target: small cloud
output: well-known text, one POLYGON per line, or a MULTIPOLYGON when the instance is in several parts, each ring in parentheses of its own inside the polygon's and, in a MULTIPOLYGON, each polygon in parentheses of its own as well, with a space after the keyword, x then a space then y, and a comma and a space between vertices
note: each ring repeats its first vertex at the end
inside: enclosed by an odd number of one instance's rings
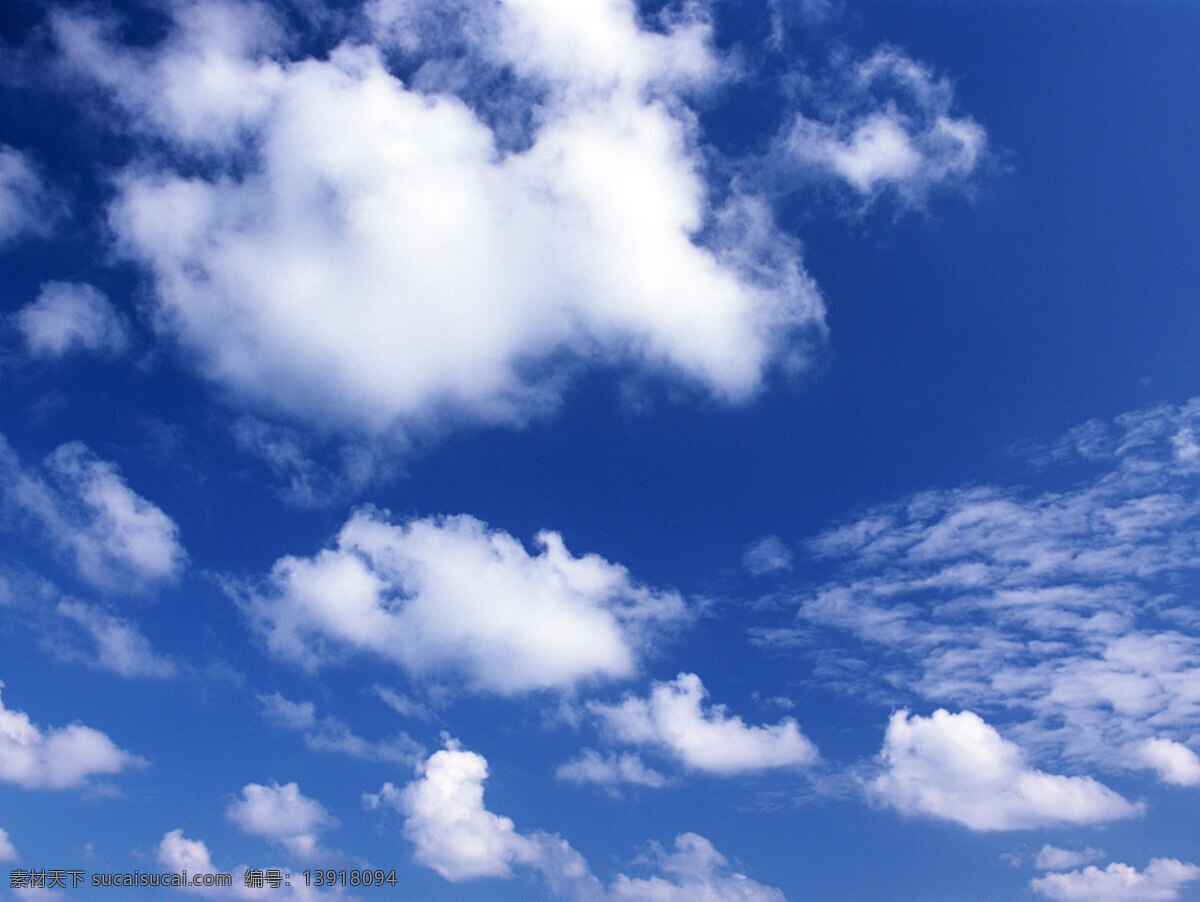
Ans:
POLYGON ((5 861, 14 862, 19 861, 19 856, 8 834, 4 829, 0 828, 0 861, 5 861))
POLYGON ((1180 743, 1164 738, 1153 738, 1143 741, 1137 750, 1145 765, 1157 771, 1162 782, 1173 785, 1184 786, 1193 786, 1200 785, 1200 757, 1190 748, 1180 743))
POLYGON ((1152 859, 1143 872, 1123 863, 1111 863, 1103 871, 1092 865, 1079 872, 1053 873, 1031 880, 1030 889, 1056 902, 1170 902, 1177 899, 1182 885, 1200 878, 1200 867, 1173 859, 1152 859))
POLYGON ((80 724, 72 724, 66 727, 41 729, 23 712, 5 708, 0 700, 0 781, 10 782, 27 789, 63 789, 88 786, 89 778, 100 775, 115 775, 127 769, 145 766, 145 760, 117 747, 105 733, 80 724))
POLYGON ((56 613, 79 626, 90 638, 95 646, 94 665, 126 677, 144 677, 167 678, 176 674, 179 670, 173 662, 156 654, 147 639, 132 622, 106 612, 95 606, 90 606, 81 602, 62 601, 55 608, 56 613))
POLYGON ((269 786, 251 783, 243 787, 240 798, 229 805, 226 814, 243 832, 261 836, 281 846, 293 855, 308 860, 319 858, 329 854, 319 845, 319 833, 326 828, 337 826, 337 822, 320 803, 301 794, 296 782, 281 785, 273 783, 269 786))
POLYGON ((792 565, 792 553, 777 536, 768 535, 751 544, 745 549, 742 560, 744 566, 755 578, 776 571, 790 569, 792 565))
POLYGON ((77 349, 103 355, 119 355, 129 346, 129 330, 125 321, 112 306, 103 292, 86 283, 48 282, 43 284, 37 299, 14 314, 14 322, 22 333, 29 354, 34 357, 59 358, 77 349))
POLYGON ((804 766, 816 763, 818 750, 801 732, 795 720, 789 717, 771 726, 748 726, 739 716, 729 716, 724 705, 704 706, 708 694, 697 674, 680 673, 674 681, 653 683, 649 698, 628 697, 616 706, 593 703, 588 706, 619 740, 667 751, 690 769, 725 775, 776 768, 804 766))
POLYGON ((668 781, 662 774, 645 766, 638 755, 629 753, 603 755, 591 749, 585 749, 579 756, 559 766, 556 771, 557 779, 581 784, 588 783, 610 788, 626 785, 660 788, 667 785, 668 781))
POLYGON ((1104 853, 1100 850, 1088 847, 1080 851, 1074 851, 1060 848, 1046 843, 1037 853, 1034 863, 1036 869, 1044 871, 1064 871, 1071 868, 1077 868, 1103 857, 1104 853))

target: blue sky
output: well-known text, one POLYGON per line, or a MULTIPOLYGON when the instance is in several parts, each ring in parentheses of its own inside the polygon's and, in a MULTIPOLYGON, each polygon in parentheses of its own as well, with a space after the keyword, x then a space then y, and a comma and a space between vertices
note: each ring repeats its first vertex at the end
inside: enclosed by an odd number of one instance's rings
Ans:
POLYGON ((949 4, 766 0, 697 3, 157 0, 108 4, 15 2, 0 16, 0 398, 0 857, 6 870, 232 873, 231 889, 36 889, 0 884, 0 898, 737 900, 1163 900, 1200 898, 1200 839, 1193 825, 1200 782, 1200 387, 1196 380, 1200 115, 1200 11, 1185 3, 949 4), (304 871, 394 869, 395 887, 305 887, 304 871), (244 888, 246 867, 291 874, 289 888, 244 888))

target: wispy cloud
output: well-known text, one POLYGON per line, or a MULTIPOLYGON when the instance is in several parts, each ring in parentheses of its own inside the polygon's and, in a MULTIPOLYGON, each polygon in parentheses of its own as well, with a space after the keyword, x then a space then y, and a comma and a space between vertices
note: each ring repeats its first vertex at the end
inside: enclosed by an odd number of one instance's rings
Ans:
POLYGON ((883 663, 853 676, 868 685, 884 670, 890 687, 932 701, 980 711, 1006 711, 1006 733, 1037 757, 1047 755, 1109 768, 1157 770, 1168 783, 1194 779, 1194 738, 1200 723, 1200 621, 1187 603, 1200 553, 1200 399, 1178 407, 1164 406, 1124 415, 1111 425, 1091 423, 1050 447, 1061 466, 1072 466, 1069 488, 1035 493, 1019 488, 975 486, 925 492, 873 510, 810 541, 809 553, 837 568, 837 577, 797 593, 797 626, 759 635, 762 641, 804 641, 813 628, 827 627, 859 638, 883 663))

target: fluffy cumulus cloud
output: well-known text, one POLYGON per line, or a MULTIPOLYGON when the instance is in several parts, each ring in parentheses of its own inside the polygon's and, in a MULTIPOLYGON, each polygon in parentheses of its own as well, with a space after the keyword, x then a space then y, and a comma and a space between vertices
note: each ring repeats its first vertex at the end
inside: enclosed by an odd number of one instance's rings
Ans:
POLYGON ((483 803, 483 782, 488 775, 487 762, 481 755, 452 746, 434 753, 424 765, 421 777, 402 791, 398 801, 406 815, 405 836, 413 843, 415 860, 453 881, 485 877, 509 877, 513 863, 530 864, 538 858, 537 843, 517 832, 512 820, 487 811, 483 803))
POLYGON ((1168 739, 1155 738, 1144 741, 1140 747, 1141 754, 1147 766, 1157 771, 1162 781, 1169 784, 1184 786, 1194 786, 1200 783, 1200 757, 1190 748, 1180 743, 1168 739))
POLYGON ((1090 422, 1050 445, 1027 449, 1041 479, 1061 478, 1071 487, 1041 491, 982 485, 924 492, 875 509, 810 541, 809 554, 835 568, 832 579, 798 590, 796 626, 763 635, 763 639, 795 641, 818 631, 824 650, 816 653, 823 675, 856 693, 878 692, 893 703, 909 703, 912 694, 939 704, 981 711, 1004 710, 1009 735, 1039 759, 1128 770, 1154 769, 1165 782, 1186 785, 1197 779, 1194 741, 1200 730, 1200 621, 1189 603, 1200 557, 1200 398, 1179 406, 1160 406, 1123 415, 1114 423, 1090 422), (862 653, 878 656, 887 686, 846 669, 841 663, 862 653))
POLYGON ((79 627, 87 636, 95 647, 94 665, 126 677, 152 677, 163 678, 175 675, 179 670, 173 662, 155 653, 147 639, 132 622, 109 613, 97 607, 74 601, 62 601, 54 608, 57 614, 79 627))
POLYGON ((60 357, 74 350, 82 350, 102 354, 120 354, 129 344, 129 331, 125 322, 101 291, 86 283, 48 282, 42 286, 37 298, 15 314, 14 321, 21 333, 30 356, 48 358, 60 357))
POLYGON ((515 866, 526 869, 541 881, 550 897, 587 902, 685 902, 782 902, 783 895, 738 873, 730 873, 727 860, 703 837, 688 833, 677 837, 673 854, 657 849, 651 866, 660 873, 636 878, 621 874, 606 887, 593 875, 585 859, 559 836, 540 832, 521 833, 511 819, 490 812, 483 802, 483 785, 488 773, 487 759, 452 742, 426 760, 417 779, 401 790, 387 783, 379 793, 364 797, 369 808, 387 805, 405 814, 404 834, 414 846, 414 859, 451 881, 510 877, 515 866))
POLYGON ((773 361, 803 367, 807 338, 823 332, 823 307, 791 240, 774 227, 766 201, 719 183, 715 191, 689 98, 726 77, 700 5, 644 26, 632 2, 575 3, 569 16, 549 2, 457 3, 439 15, 430 4, 374 2, 372 35, 350 36, 321 57, 290 58, 279 26, 265 5, 203 0, 172 5, 175 21, 160 45, 134 50, 116 42, 117 23, 61 11, 52 18, 63 67, 107 91, 129 138, 165 142, 180 167, 139 161, 120 178, 110 218, 123 252, 152 275, 160 329, 181 339, 210 378, 263 409, 366 432, 403 432, 453 421, 519 422, 557 403, 564 361, 598 361, 676 377, 733 402, 753 395, 773 361), (456 41, 439 24, 446 15, 457 17, 456 41), (481 78, 503 95, 473 96, 481 78), (416 72, 402 82, 388 65, 416 72))
POLYGON ((61 212, 61 203, 46 184, 30 156, 15 148, 0 142, 0 247, 25 234, 44 235, 53 221, 61 212))
POLYGON ((46 535, 55 546, 72 559, 80 577, 92 585, 108 591, 142 591, 155 584, 175 579, 183 569, 187 557, 178 540, 178 526, 159 508, 130 489, 115 465, 99 459, 82 444, 75 442, 60 446, 45 459, 42 469, 45 476, 23 466, 5 439, 0 435, 0 499, 46 535))
POLYGON ((335 546, 308 558, 286 557, 277 561, 265 585, 251 592, 245 607, 275 653, 313 668, 341 648, 368 651, 397 663, 420 675, 454 674, 477 690, 506 694, 574 686, 585 679, 625 677, 634 674, 644 642, 656 627, 684 619, 688 612, 678 594, 651 590, 635 583, 625 569, 596 555, 573 556, 555 532, 538 533, 536 554, 530 554, 519 541, 468 516, 413 520, 397 524, 370 508, 354 514, 339 533, 335 546))
POLYGON ((73 724, 65 727, 42 729, 35 725, 26 713, 6 708, 0 701, 0 780, 13 783, 27 789, 66 789, 85 785, 91 777, 117 774, 129 768, 143 766, 144 760, 117 747, 105 733, 80 724, 73 724))
POLYGON ((592 703, 590 707, 617 739, 658 749, 675 757, 687 768, 717 774, 730 774, 775 768, 802 766, 814 763, 818 757, 817 749, 801 732, 795 720, 789 717, 771 726, 749 726, 738 716, 729 716, 724 705, 705 705, 708 693, 697 674, 681 673, 674 681, 654 683, 648 698, 629 697, 615 705, 592 703))
POLYGON ((929 69, 894 48, 883 48, 865 60, 849 64, 838 72, 837 112, 818 119, 798 114, 783 138, 783 150, 795 163, 838 177, 867 199, 889 190, 904 204, 920 207, 934 186, 962 186, 980 163, 986 150, 986 131, 970 117, 953 115, 953 91, 948 81, 935 79, 929 69))
POLYGON ((303 859, 310 860, 326 854, 319 844, 319 835, 322 830, 337 825, 336 821, 320 803, 300 793, 297 782, 280 785, 274 783, 270 785, 248 784, 242 789, 241 797, 231 803, 226 812, 228 817, 244 832, 260 836, 280 845, 291 854, 303 859))
POLYGON ((951 820, 977 831, 1013 830, 1055 825, 1097 823, 1138 815, 1142 809, 1091 778, 1053 775, 1028 767, 1019 748, 969 710, 955 715, 939 709, 930 717, 910 716, 906 710, 895 713, 889 722, 880 757, 883 771, 867 785, 871 796, 903 813, 951 820))
POLYGON ((1092 865, 1080 871, 1048 874, 1032 880, 1030 886, 1036 892, 1057 902, 1169 902, 1178 898, 1180 886, 1200 878, 1200 867, 1173 859, 1152 859, 1143 872, 1123 863, 1112 863, 1102 870, 1092 865))

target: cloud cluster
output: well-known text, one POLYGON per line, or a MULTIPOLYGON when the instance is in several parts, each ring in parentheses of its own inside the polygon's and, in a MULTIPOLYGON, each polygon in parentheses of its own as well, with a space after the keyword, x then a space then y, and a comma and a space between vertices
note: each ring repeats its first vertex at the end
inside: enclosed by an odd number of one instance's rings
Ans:
POLYGON ((264 587, 252 591, 245 606, 273 652, 312 668, 344 649, 366 651, 399 664, 418 675, 454 675, 476 690, 512 695, 539 689, 570 688, 587 679, 632 676, 650 631, 689 616, 677 593, 655 591, 636 584, 624 568, 594 555, 573 556, 555 532, 537 534, 538 553, 531 555, 516 539, 469 516, 421 519, 395 524, 373 508, 355 513, 338 534, 335 546, 308 558, 286 557, 276 562, 264 587))
POLYGON ((766 201, 722 185, 715 191, 688 96, 720 80, 724 70, 699 4, 647 28, 630 2, 576 3, 568 17, 549 3, 453 3, 460 39, 450 48, 427 4, 374 3, 375 37, 350 36, 323 56, 291 59, 279 26, 265 6, 219 0, 173 4, 174 23, 161 45, 136 50, 119 44, 114 22, 60 10, 52 19, 62 66, 108 91, 129 138, 166 144, 172 152, 140 160, 120 178, 110 218, 123 252, 153 275, 160 330, 180 337, 210 378, 250 403, 318 423, 373 433, 418 430, 450 420, 519 422, 556 404, 566 361, 613 364, 678 378, 731 402, 753 395, 773 362, 804 365, 804 341, 823 332, 823 306, 791 239, 774 227, 766 201), (403 82, 388 66, 397 59, 418 73, 403 82), (502 94, 480 99, 469 87, 482 81, 502 94), (465 65, 480 78, 459 78, 465 65))
POLYGON ((643 879, 620 874, 606 888, 592 873, 583 857, 558 835, 519 832, 511 819, 490 812, 483 803, 483 785, 488 773, 486 758, 452 743, 427 759, 418 778, 402 790, 386 783, 380 793, 364 797, 368 807, 390 806, 406 815, 404 834, 413 843, 415 859, 451 881, 512 876, 514 866, 536 873, 551 896, 581 902, 682 902, 701 899, 713 902, 782 902, 782 893, 737 873, 728 873, 728 862, 705 838, 689 833, 677 837, 673 854, 658 852, 654 864, 660 873, 643 879))
MULTIPOLYGON (((1118 769, 1156 771, 1165 782, 1188 786, 1198 779, 1195 743, 1200 731, 1200 620, 1190 606, 1187 586, 1195 581, 1200 548, 1200 398, 1179 406, 1161 406, 1124 415, 1113 424, 1090 422, 1038 454, 1039 465, 1070 468, 1071 488, 1034 493, 1018 488, 975 486, 919 493, 899 503, 879 507, 812 540, 809 551, 837 568, 833 579, 798 592, 798 633, 818 627, 851 634, 882 656, 891 686, 940 704, 980 711, 1006 711, 1007 733, 1035 756, 1118 769)), ((783 630, 764 638, 796 639, 783 630)))
POLYGON ((162 510, 130 489, 114 464, 99 459, 80 442, 61 445, 43 461, 44 478, 36 471, 23 467, 7 441, 0 435, 0 499, 49 538, 52 544, 72 559, 79 576, 92 585, 110 592, 138 592, 179 577, 187 556, 178 539, 178 527, 162 510))
POLYGON ((78 723, 59 728, 39 729, 24 712, 5 708, 0 701, 0 780, 17 784, 26 789, 66 789, 85 785, 91 777, 99 775, 115 775, 127 769, 144 766, 146 761, 117 747, 106 734, 78 723))
POLYGON ((106 355, 118 355, 127 348, 130 339, 128 326, 101 291, 86 283, 48 282, 42 285, 37 298, 15 314, 14 321, 21 332, 28 352, 32 357, 51 358, 62 357, 75 349, 106 355))
POLYGON ((1139 815, 1143 809, 1089 777, 1053 775, 1028 767, 1018 746, 1002 738, 999 733, 971 711, 954 714, 940 709, 927 719, 900 710, 890 718, 880 759, 884 771, 867 786, 872 796, 903 813, 951 820, 977 831, 1013 830, 1067 824, 1097 823, 1139 815))
POLYGON ((1066 873, 1052 873, 1032 880, 1030 886, 1034 891, 1057 902, 1167 902, 1177 899, 1182 885, 1200 878, 1200 867, 1173 859, 1152 859, 1143 872, 1123 863, 1112 863, 1102 870, 1094 866, 1066 873))
POLYGON ((618 740, 661 750, 673 756, 689 769, 724 775, 775 768, 803 766, 814 763, 818 757, 817 749, 801 732, 795 720, 789 717, 771 726, 749 726, 738 716, 729 716, 724 705, 704 706, 708 694, 698 675, 681 672, 674 681, 653 683, 649 698, 628 697, 615 706, 591 702, 589 707, 618 740))

